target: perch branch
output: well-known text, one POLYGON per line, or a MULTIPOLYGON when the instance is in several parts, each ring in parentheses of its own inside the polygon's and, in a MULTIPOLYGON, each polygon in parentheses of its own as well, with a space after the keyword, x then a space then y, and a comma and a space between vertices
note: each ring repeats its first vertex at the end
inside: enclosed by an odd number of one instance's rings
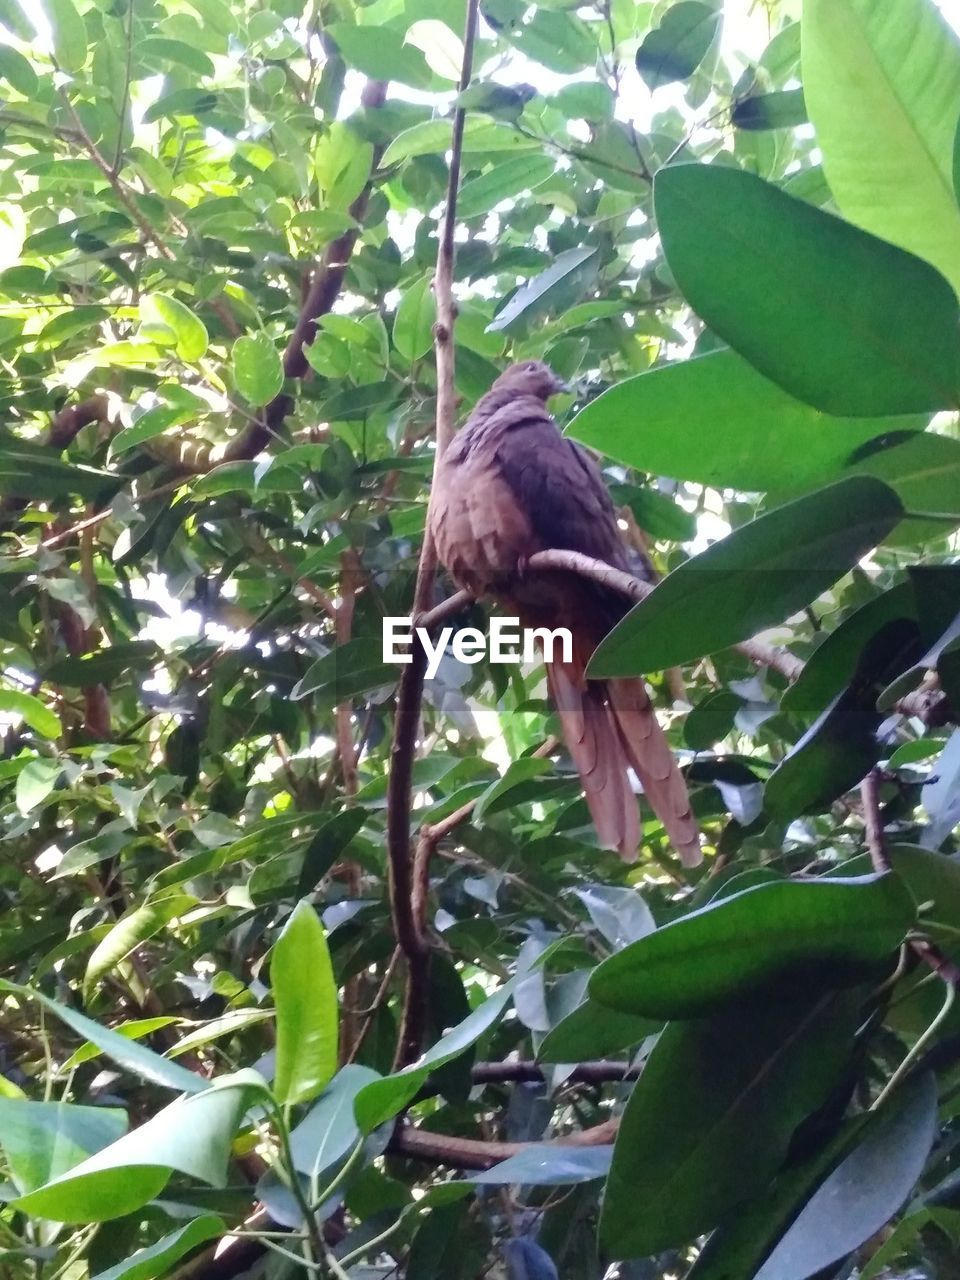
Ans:
MULTIPOLYGON (((506 1142, 479 1140, 441 1134, 401 1125, 396 1131, 387 1149, 392 1153, 437 1164, 463 1169, 484 1170, 537 1144, 522 1142, 506 1142)), ((592 1147, 613 1143, 620 1121, 614 1118, 604 1121, 590 1129, 578 1131, 553 1140, 550 1145, 561 1147, 592 1147)))
MULTIPOLYGON (((414 641, 411 663, 405 667, 399 684, 388 788, 387 838, 390 900, 396 938, 407 963, 406 990, 394 1064, 395 1069, 405 1066, 419 1055, 426 1009, 429 962, 429 943, 414 901, 410 833, 412 771, 427 656, 422 645, 414 641)), ((456 406, 453 331, 456 312, 452 289, 455 257, 456 211, 466 110, 458 106, 454 113, 447 192, 440 234, 434 285, 437 318, 434 333, 437 382, 435 476, 437 465, 454 432, 456 406)), ((432 591, 437 562, 436 553, 428 528, 422 545, 414 594, 413 615, 424 613, 432 591)), ((461 94, 470 83, 480 0, 467 0, 460 85, 461 94)))

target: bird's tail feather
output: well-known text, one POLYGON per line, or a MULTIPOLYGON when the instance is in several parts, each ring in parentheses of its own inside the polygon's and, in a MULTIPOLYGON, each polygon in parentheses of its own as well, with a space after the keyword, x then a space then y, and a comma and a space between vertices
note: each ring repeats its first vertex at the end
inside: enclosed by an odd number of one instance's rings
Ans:
POLYGON ((637 801, 629 784, 628 767, 634 768, 652 807, 685 865, 696 866, 702 858, 697 824, 692 814, 685 781, 657 719, 642 679, 617 679, 605 683, 586 681, 583 663, 575 661, 546 663, 549 690, 560 719, 566 745, 579 774, 601 845, 617 849, 626 862, 636 860, 640 833, 637 801))
POLYGON ((684 865, 690 867, 698 865, 702 859, 698 826, 692 814, 686 783, 658 720, 643 681, 638 678, 621 679, 608 681, 609 707, 620 734, 626 755, 638 776, 652 808, 663 824, 684 865))
POLYGON ((589 809, 601 843, 604 847, 615 848, 626 861, 636 861, 639 840, 639 820, 637 800, 630 787, 627 772, 628 762, 619 731, 606 700, 603 685, 588 685, 584 678, 582 665, 573 663, 552 662, 546 665, 549 690, 560 719, 566 745, 579 774, 589 809))

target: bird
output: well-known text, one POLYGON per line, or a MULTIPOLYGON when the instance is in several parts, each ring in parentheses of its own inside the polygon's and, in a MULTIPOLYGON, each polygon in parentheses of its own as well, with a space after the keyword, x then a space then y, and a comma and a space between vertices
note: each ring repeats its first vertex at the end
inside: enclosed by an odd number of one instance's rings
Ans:
POLYGON ((546 406, 551 396, 568 388, 546 362, 530 360, 512 364, 482 396, 437 463, 428 510, 428 526, 439 560, 457 585, 477 598, 491 599, 528 627, 569 628, 573 643, 569 661, 554 657, 545 663, 548 688, 601 845, 618 851, 625 862, 636 861, 640 842, 639 809, 628 775, 631 766, 684 865, 695 867, 701 860, 700 836, 683 776, 654 711, 646 685, 640 677, 588 681, 585 669, 596 647, 630 607, 621 594, 575 572, 538 571, 527 565, 532 555, 546 549, 574 550, 626 572, 631 572, 611 499, 596 463, 585 449, 562 434, 546 406))

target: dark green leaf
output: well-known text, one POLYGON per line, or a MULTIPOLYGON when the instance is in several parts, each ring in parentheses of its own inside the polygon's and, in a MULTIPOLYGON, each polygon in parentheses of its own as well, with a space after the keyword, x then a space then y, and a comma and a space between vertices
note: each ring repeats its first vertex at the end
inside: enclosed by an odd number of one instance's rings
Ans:
POLYGON ((684 1244, 717 1224, 723 1215, 763 1193, 783 1159, 795 1128, 830 1094, 851 1053, 852 1036, 861 1019, 861 993, 849 991, 795 1001, 781 998, 766 1007, 746 1007, 714 1017, 668 1025, 658 1041, 631 1096, 621 1122, 603 1204, 600 1229, 602 1243, 614 1257, 642 1257, 684 1244))
POLYGON ((761 884, 701 908, 617 952, 594 970, 589 983, 590 998, 615 1009, 650 1018, 694 1018, 761 990, 802 990, 814 971, 821 985, 843 985, 858 981, 881 965, 902 941, 916 914, 913 900, 898 876, 886 874, 848 880, 784 881, 761 884))
POLYGON ((169 1273, 173 1268, 173 1264, 207 1241, 224 1235, 226 1226, 222 1219, 213 1214, 205 1214, 164 1236, 149 1246, 139 1250, 119 1263, 97 1274, 92 1280, 151 1280, 169 1273))
POLYGON ((659 25, 645 36, 636 54, 637 70, 651 90, 669 82, 689 78, 705 57, 719 30, 721 15, 719 11, 695 0, 681 0, 666 10, 659 25))
POLYGON ((902 514, 897 496, 886 486, 865 476, 839 482, 760 516, 673 571, 612 630, 597 649, 590 664, 591 676, 622 676, 664 669, 726 648, 787 617, 817 597, 890 532, 902 514))
POLYGON ((469 1182, 482 1185, 539 1185, 560 1186, 592 1181, 606 1176, 609 1170, 613 1151, 612 1145, 602 1145, 577 1149, 557 1143, 531 1143, 526 1149, 483 1172, 470 1175, 469 1182))
POLYGON ((802 88, 773 93, 752 95, 737 102, 734 107, 731 118, 736 127, 747 130, 765 130, 779 128, 793 128, 806 122, 808 118, 802 88))
POLYGON ((522 317, 530 318, 530 313, 539 314, 554 307, 560 294, 566 294, 572 283, 582 276, 584 267, 598 254, 594 247, 584 246, 560 253, 550 267, 521 286, 488 326, 488 331, 507 330, 522 317))

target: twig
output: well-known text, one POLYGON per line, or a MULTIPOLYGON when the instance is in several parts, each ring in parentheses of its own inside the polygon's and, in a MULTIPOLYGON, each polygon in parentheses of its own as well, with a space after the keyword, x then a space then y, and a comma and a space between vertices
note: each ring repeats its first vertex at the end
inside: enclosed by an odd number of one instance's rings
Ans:
MULTIPOLYGON (((387 839, 390 899, 395 935, 407 963, 407 977, 402 1016, 393 1069, 401 1068, 419 1056, 425 1018, 429 967, 429 943, 414 907, 410 841, 410 814, 413 761, 426 665, 425 648, 415 639, 410 664, 405 667, 399 683, 388 789, 387 839)), ((437 316, 434 332, 437 385, 435 480, 438 463, 454 432, 456 405, 453 333, 456 312, 452 289, 455 257, 456 210, 466 112, 459 105, 454 113, 448 185, 439 242, 434 286, 437 316)), ((437 565, 436 552, 428 528, 422 544, 414 595, 413 614, 424 614, 430 597, 437 565)), ((480 0, 467 0, 460 87, 461 94, 470 83, 480 0)))
MULTIPOLYGON (((864 778, 860 787, 867 846, 874 869, 880 873, 889 871, 891 867, 887 849, 882 816, 880 809, 879 791, 880 773, 875 767, 864 778)), ((960 967, 943 953, 938 946, 925 939, 911 939, 908 944, 915 955, 926 964, 948 985, 955 988, 960 985, 960 967)))

